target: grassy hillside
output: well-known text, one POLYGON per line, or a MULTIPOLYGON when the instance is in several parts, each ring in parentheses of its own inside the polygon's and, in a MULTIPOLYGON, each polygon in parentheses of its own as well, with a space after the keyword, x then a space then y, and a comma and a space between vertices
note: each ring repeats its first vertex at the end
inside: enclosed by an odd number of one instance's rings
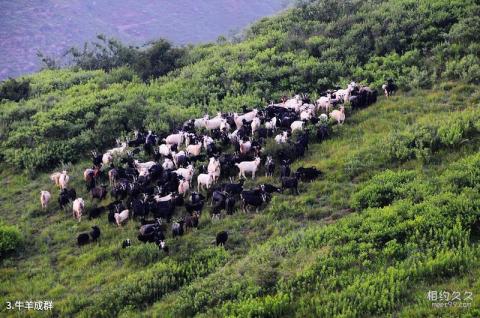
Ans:
MULTIPOLYGON (((236 214, 213 223, 206 212, 202 217, 200 229, 177 239, 166 239, 172 250, 168 258, 153 245, 135 244, 131 249, 121 250, 121 239, 135 237, 137 224, 130 222, 121 229, 107 223, 106 218, 78 223, 72 219, 69 211, 60 211, 56 202, 45 213, 39 209, 38 190, 47 188, 56 194, 45 173, 34 179, 12 173, 11 169, 2 169, 1 216, 7 223, 18 224, 25 237, 24 248, 2 262, 1 289, 2 301, 26 298, 55 300, 54 314, 77 314, 81 316, 121 314, 126 317, 159 315, 164 316, 244 316, 248 315, 273 316, 309 315, 380 316, 395 312, 405 317, 427 315, 476 317, 479 309, 433 309, 426 299, 428 290, 445 289, 474 292, 474 306, 479 300, 478 269, 478 229, 470 227, 478 217, 480 198, 476 184, 480 173, 478 111, 480 92, 477 87, 446 83, 442 88, 400 94, 388 100, 382 99, 376 104, 351 116, 343 127, 336 127, 334 137, 327 142, 312 145, 307 156, 295 165, 313 165, 325 172, 325 178, 310 184, 301 184, 301 196, 277 195, 267 209, 258 214, 236 214), (394 134, 407 135, 412 127, 432 129, 440 139, 437 147, 413 148, 427 155, 402 160, 394 159, 399 139, 391 139, 394 134), (75 245, 75 234, 88 228, 97 223, 103 231, 101 242, 80 248, 75 245), (225 228, 232 234, 226 249, 210 247, 216 232, 225 228), (450 144, 441 137, 455 135, 457 126, 462 127, 460 140, 450 144), (359 206, 355 212, 350 206, 359 206)), ((86 162, 70 167, 75 188, 83 191, 81 172, 86 162)), ((275 183, 275 179, 263 177, 259 180, 275 183)))
MULTIPOLYGON (((480 171, 480 102, 479 39, 476 30, 480 8, 474 1, 324 1, 306 2, 274 18, 264 19, 245 31, 244 39, 237 43, 228 42, 189 47, 176 69, 164 76, 143 82, 129 63, 109 71, 70 69, 41 72, 18 81, 29 81, 29 92, 20 102, 8 97, 0 103, 0 240, 0 303, 18 300, 54 300, 51 316, 120 317, 311 317, 480 317, 479 303, 480 171), (83 170, 91 165, 86 156, 91 149, 103 150, 135 128, 144 127, 164 134, 185 120, 209 112, 238 110, 242 105, 259 106, 285 95, 306 91, 314 98, 327 88, 355 80, 377 87, 389 77, 394 77, 402 90, 390 99, 380 97, 378 102, 363 110, 348 113, 345 125, 333 127, 332 138, 320 143, 313 139, 306 155, 292 166, 315 166, 325 174, 320 180, 300 185, 300 195, 277 194, 261 213, 238 213, 213 222, 206 207, 198 229, 174 240, 168 232, 169 256, 150 244, 140 244, 135 240, 138 224, 132 221, 120 228, 108 223, 105 215, 95 220, 74 221, 70 208, 61 211, 56 200, 58 193, 48 178, 49 172, 67 167, 78 196, 88 198, 82 177, 83 170), (470 308, 433 308, 426 295, 431 289, 474 293, 470 308), (103 230, 100 242, 77 248, 76 235, 96 224, 103 230), (47 211, 40 210, 39 190, 49 190, 55 195, 47 211), (220 230, 228 230, 230 237, 224 250, 210 244, 220 230), (135 239, 132 248, 121 249, 121 241, 127 238, 135 239)), ((263 182, 278 184, 278 175, 247 181, 247 188, 263 182)), ((87 198, 87 209, 100 203, 87 198)), ((1 307, 0 314, 14 314, 1 307)), ((109 195, 102 205, 112 201, 109 195)))

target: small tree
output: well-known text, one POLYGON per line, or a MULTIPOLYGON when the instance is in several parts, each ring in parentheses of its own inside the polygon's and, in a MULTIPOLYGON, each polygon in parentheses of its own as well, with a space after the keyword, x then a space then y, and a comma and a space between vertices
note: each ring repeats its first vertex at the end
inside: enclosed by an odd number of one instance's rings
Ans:
POLYGON ((91 42, 90 45, 86 42, 83 47, 83 49, 73 47, 68 50, 66 54, 71 56, 74 65, 83 69, 88 70, 102 69, 106 71, 109 71, 114 68, 133 64, 137 55, 137 49, 133 47, 124 45, 119 41, 115 39, 106 37, 100 34, 101 35, 97 35, 98 42, 91 42))
POLYGON ((17 80, 11 78, 2 82, 0 86, 0 100, 5 99, 15 101, 17 102, 23 99, 27 99, 30 94, 30 81, 28 80, 17 81, 17 80))
POLYGON ((138 57, 134 65, 134 68, 139 75, 144 81, 164 75, 178 67, 180 63, 180 59, 184 56, 185 49, 172 47, 171 43, 163 38, 159 40, 151 43, 147 49, 139 53, 138 57))

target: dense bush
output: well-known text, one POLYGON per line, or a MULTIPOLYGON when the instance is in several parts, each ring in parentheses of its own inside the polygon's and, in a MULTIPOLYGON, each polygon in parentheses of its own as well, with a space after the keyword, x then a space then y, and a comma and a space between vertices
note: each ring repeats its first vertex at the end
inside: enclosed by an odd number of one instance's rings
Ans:
POLYGON ((264 148, 264 155, 268 156, 272 156, 277 162, 280 158, 287 158, 293 161, 295 158, 295 154, 293 145, 289 143, 281 144, 276 143, 274 139, 268 139, 266 145, 264 148))
POLYGON ((362 189, 355 193, 352 198, 352 205, 355 209, 360 210, 371 207, 382 207, 388 205, 398 198, 402 188, 406 184, 411 182, 415 176, 415 172, 411 171, 402 171, 396 172, 389 170, 377 175, 362 187, 362 189))
POLYGON ((443 145, 450 146, 456 146, 460 144, 464 138, 468 137, 474 129, 473 122, 475 119, 471 117, 471 112, 466 114, 461 114, 462 117, 458 116, 453 116, 445 120, 438 128, 438 134, 439 140, 443 145))
POLYGON ((23 99, 27 99, 30 94, 30 80, 24 80, 18 81, 15 79, 9 79, 0 83, 0 101, 4 99, 7 100, 11 100, 17 102, 23 99))
POLYGON ((469 83, 478 84, 480 83, 480 59, 477 52, 477 55, 470 54, 461 58, 460 60, 453 60, 448 62, 446 66, 446 70, 444 76, 445 78, 453 80, 463 80, 469 83))
POLYGON ((438 138, 434 127, 416 125, 401 131, 394 131, 388 136, 385 144, 386 150, 392 160, 400 161, 405 161, 414 158, 428 160, 433 152, 438 148, 438 138))
POLYGON ((3 256, 7 253, 13 251, 19 247, 21 243, 21 235, 17 227, 7 225, 0 221, 0 256, 4 257, 3 256))
POLYGON ((388 159, 382 151, 378 151, 376 145, 361 150, 363 151, 354 153, 345 158, 344 169, 345 174, 351 179, 355 178, 363 173, 371 171, 373 169, 383 165, 388 159))
POLYGON ((185 49, 173 47, 169 41, 162 39, 149 43, 146 48, 140 49, 136 47, 126 46, 117 40, 108 38, 103 35, 97 35, 98 42, 86 43, 82 49, 73 47, 69 49, 68 54, 72 59, 71 63, 75 67, 87 70, 94 70, 101 69, 105 71, 110 71, 119 68, 131 67, 138 75, 142 79, 146 81, 166 74, 180 66, 181 60, 185 53, 185 49))
POLYGON ((184 55, 185 51, 184 49, 173 47, 171 43, 163 39, 151 43, 148 48, 142 51, 138 52, 138 55, 132 66, 143 80, 147 80, 164 75, 177 68, 181 65, 181 60, 184 55))
POLYGON ((431 76, 427 70, 423 69, 421 56, 419 51, 415 50, 407 52, 401 56, 395 52, 385 56, 375 56, 371 58, 369 62, 355 71, 354 76, 373 84, 375 87, 379 87, 389 79, 395 79, 396 83, 400 89, 405 90, 413 88, 425 88, 431 86, 431 76))
POLYGON ((127 47, 117 40, 113 39, 109 39, 104 35, 98 35, 97 38, 98 42, 86 43, 84 44, 83 48, 77 48, 73 47, 68 50, 68 55, 71 56, 73 65, 84 70, 93 70, 100 69, 108 71, 114 68, 123 66, 130 65, 134 62, 136 55, 136 49, 132 47, 127 47))
POLYGON ((477 154, 467 157, 460 161, 454 164, 442 174, 442 179, 444 187, 452 188, 454 191, 458 191, 466 187, 476 187, 477 189, 480 182, 480 155, 477 154))
POLYGON ((145 266, 156 262, 161 259, 164 254, 164 252, 158 248, 157 244, 143 244, 130 249, 129 248, 127 255, 124 255, 125 259, 126 259, 136 266, 145 266))
POLYGON ((441 148, 454 148, 459 146, 465 141, 479 132, 478 125, 478 119, 480 114, 476 108, 467 109, 462 112, 451 113, 440 121, 417 124, 409 127, 401 131, 393 131, 386 139, 385 145, 386 151, 391 159, 400 162, 415 158, 421 159, 427 162, 433 153, 441 148))

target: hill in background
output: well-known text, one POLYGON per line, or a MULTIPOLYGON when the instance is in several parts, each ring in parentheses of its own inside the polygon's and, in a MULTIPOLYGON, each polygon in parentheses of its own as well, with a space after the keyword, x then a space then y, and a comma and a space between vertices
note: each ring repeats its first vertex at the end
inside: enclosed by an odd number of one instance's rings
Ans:
POLYGON ((114 1, 110 0, 92 1, 63 1, 50 0, 46 1, 0 1, 0 80, 10 77, 15 77, 37 71, 40 64, 36 54, 38 50, 49 56, 59 56, 72 46, 81 46, 84 42, 92 40, 97 34, 105 34, 119 39, 131 45, 140 45, 160 37, 167 38, 176 44, 183 44, 213 41, 220 35, 227 35, 230 31, 239 30, 260 17, 273 14, 286 7, 288 1, 278 0, 257 1, 245 0, 220 0, 198 1, 185 0, 173 1, 164 0, 158 1, 141 0, 137 1, 128 0, 114 1))

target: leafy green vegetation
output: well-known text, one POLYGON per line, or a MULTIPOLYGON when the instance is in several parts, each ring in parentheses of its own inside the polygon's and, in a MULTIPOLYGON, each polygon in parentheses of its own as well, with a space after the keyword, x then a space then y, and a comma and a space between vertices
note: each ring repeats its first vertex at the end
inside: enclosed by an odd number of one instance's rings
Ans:
POLYGON ((2 257, 8 252, 13 251, 18 248, 21 243, 21 236, 19 230, 15 226, 11 226, 7 225, 0 221, 0 254, 2 257))
MULTIPOLYGON (((48 168, 61 162, 75 162, 84 154, 86 149, 108 147, 113 141, 105 126, 121 135, 139 126, 165 132, 189 117, 219 110, 235 110, 244 105, 261 105, 285 95, 301 92, 310 93, 312 97, 328 88, 355 80, 378 87, 388 78, 395 78, 401 89, 424 88, 443 80, 460 80, 478 84, 478 64, 479 47, 473 25, 478 22, 479 5, 472 1, 341 1, 324 0, 305 3, 274 17, 259 21, 244 32, 244 39, 239 42, 223 42, 179 49, 164 41, 155 42, 144 50, 129 48, 116 41, 101 36, 96 46, 75 51, 77 67, 85 69, 104 69, 110 72, 76 70, 66 71, 46 71, 27 77, 31 82, 33 98, 17 103, 3 101, 0 115, 1 129, 0 140, 2 156, 11 164, 19 168, 34 171, 48 168), (127 105, 139 110, 134 121, 110 114, 127 105), (141 80, 151 79, 147 85, 141 80)), ((417 155, 426 156, 428 145, 417 145, 417 155)), ((411 156, 410 150, 398 149, 399 160, 411 156)), ((412 138, 421 140, 422 136, 412 137, 406 132, 400 139, 408 143, 412 138)), ((449 132, 442 132, 443 138, 456 138, 449 132)))
MULTIPOLYGON (((26 247, 15 245, 0 264, 0 303, 20 299, 53 299, 52 316, 189 317, 413 317, 479 317, 480 203, 480 135, 479 116, 480 96, 475 65, 466 62, 478 53, 478 35, 471 26, 478 22, 479 7, 472 1, 401 1, 316 1, 305 3, 276 17, 261 20, 245 31, 244 39, 235 44, 227 41, 187 48, 180 65, 166 75, 147 82, 129 65, 109 70, 49 70, 30 76, 31 96, 18 102, 4 100, 0 106, 1 168, 0 216, 5 224, 16 224, 26 247), (236 213, 214 222, 207 207, 202 215, 199 228, 175 239, 167 234, 168 256, 153 246, 136 242, 137 226, 132 220, 120 228, 109 223, 105 217, 77 222, 53 200, 45 212, 39 205, 39 190, 51 191, 55 200, 58 194, 48 177, 50 171, 67 165, 72 185, 87 202, 87 208, 97 205, 85 190, 82 171, 91 164, 84 158, 90 149, 110 147, 115 139, 141 127, 165 133, 186 120, 209 112, 238 110, 242 105, 257 106, 286 94, 308 91, 313 99, 327 87, 342 85, 354 78, 377 87, 389 77, 395 78, 401 90, 391 98, 380 97, 378 102, 360 111, 348 112, 344 126, 332 126, 331 138, 317 144, 314 137, 305 156, 291 167, 314 166, 324 172, 321 179, 299 185, 300 195, 275 194, 267 207, 258 213, 236 213), (472 291, 471 307, 434 308, 426 296, 428 290, 472 291), (98 242, 82 247, 76 246, 75 235, 97 224, 103 232, 98 242), (226 249, 211 247, 216 233, 225 229, 230 233, 226 249), (130 249, 121 249, 122 239, 134 239, 130 249)), ((246 180, 247 188, 263 182, 278 184, 278 175, 265 177, 262 169, 256 181, 246 180)), ((288 152, 290 148, 269 143, 265 151, 275 156, 280 151, 288 152)), ((110 196, 101 205, 112 202, 110 196)))
POLYGON ((383 207, 392 203, 396 199, 406 190, 410 189, 413 180, 415 176, 415 171, 402 171, 398 172, 388 171, 377 175, 364 185, 363 189, 359 190, 353 195, 352 206, 353 207, 359 210, 365 209, 369 207, 383 207))
MULTIPOLYGON (((127 47, 120 42, 114 39, 108 39, 103 35, 97 35, 98 42, 92 42, 89 49, 87 42, 81 51, 79 48, 72 48, 68 51, 68 55, 72 57, 72 63, 74 67, 86 70, 96 70, 101 69, 105 71, 110 71, 117 68, 128 66, 132 68, 142 79, 146 81, 166 74, 180 66, 181 60, 185 53, 185 49, 172 47, 171 43, 163 39, 149 43, 148 48, 139 49, 131 46, 127 47)), ((50 61, 47 58, 46 63, 50 61)))
POLYGON ((14 79, 10 79, 3 82, 0 87, 0 101, 5 99, 6 100, 11 100, 17 102, 23 99, 28 98, 30 93, 30 84, 29 80, 24 80, 20 82, 14 79))

